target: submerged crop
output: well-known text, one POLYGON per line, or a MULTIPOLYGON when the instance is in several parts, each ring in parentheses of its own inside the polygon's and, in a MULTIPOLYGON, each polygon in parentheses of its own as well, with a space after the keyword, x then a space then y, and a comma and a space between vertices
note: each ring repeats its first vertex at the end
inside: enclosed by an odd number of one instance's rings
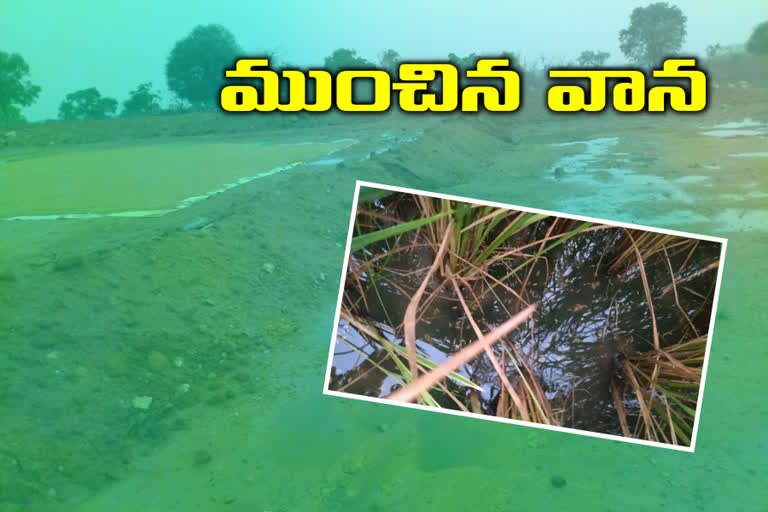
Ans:
POLYGON ((358 204, 329 386, 331 390, 379 398, 417 400, 423 405, 677 445, 691 445, 721 249, 718 242, 413 194, 392 193, 378 197, 365 189, 362 197, 373 197, 358 204))

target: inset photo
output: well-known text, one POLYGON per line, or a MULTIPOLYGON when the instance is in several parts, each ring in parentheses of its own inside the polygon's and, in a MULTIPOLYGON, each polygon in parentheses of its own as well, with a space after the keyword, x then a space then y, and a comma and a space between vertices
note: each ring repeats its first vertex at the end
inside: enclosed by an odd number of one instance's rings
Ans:
POLYGON ((368 183, 358 181, 324 392, 329 394, 678 449, 693 452, 727 240, 368 183))

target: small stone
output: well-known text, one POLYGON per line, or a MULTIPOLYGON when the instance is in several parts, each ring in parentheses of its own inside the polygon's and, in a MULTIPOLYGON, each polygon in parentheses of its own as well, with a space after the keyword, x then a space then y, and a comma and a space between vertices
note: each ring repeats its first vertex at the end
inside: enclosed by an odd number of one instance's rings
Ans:
POLYGON ((205 217, 200 217, 187 224, 183 225, 180 229, 182 231, 200 230, 210 225, 212 222, 209 218, 205 217))
POLYGON ((265 272, 270 274, 274 271, 275 267, 272 263, 265 263, 262 267, 262 268, 265 272))
POLYGON ((79 365, 77 366, 76 366, 74 370, 74 374, 77 378, 82 380, 88 377, 88 369, 83 366, 79 365))
POLYGON ((60 256, 55 259, 53 266, 53 271, 61 272, 73 270, 82 267, 84 264, 84 259, 82 255, 74 254, 75 255, 60 256))
POLYGON ((16 281, 16 273, 9 268, 0 268, 0 282, 5 282, 10 283, 16 281))
POLYGON ((132 403, 133 407, 137 409, 146 410, 149 408, 153 400, 152 396, 137 396, 133 398, 132 403))
POLYGON ((200 466, 208 464, 212 459, 211 453, 204 449, 201 449, 194 452, 193 458, 194 464, 200 466))
POLYGON ((154 371, 159 373, 165 370, 169 366, 169 362, 166 356, 162 353, 154 350, 149 353, 148 358, 148 363, 150 368, 154 371))
POLYGON ((327 276, 324 272, 320 272, 319 276, 319 280, 325 282, 327 278, 327 276))
POLYGON ((559 475, 555 475, 551 477, 550 481, 552 486, 556 488, 562 488, 567 485, 565 484, 567 483, 565 478, 559 475))

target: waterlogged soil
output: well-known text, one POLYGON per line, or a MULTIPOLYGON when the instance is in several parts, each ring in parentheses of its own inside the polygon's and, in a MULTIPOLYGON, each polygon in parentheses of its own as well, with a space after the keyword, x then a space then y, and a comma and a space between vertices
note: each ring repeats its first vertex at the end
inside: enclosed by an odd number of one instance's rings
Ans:
MULTIPOLYGON (((623 232, 619 227, 581 233, 547 253, 546 257, 517 275, 527 283, 525 289, 512 292, 501 287, 487 288, 495 282, 488 278, 477 280, 463 293, 475 322, 488 326, 484 332, 509 319, 525 305, 518 298, 522 293, 528 303, 539 304, 531 320, 506 337, 533 371, 562 426, 605 434, 622 435, 611 391, 612 379, 618 389, 623 389, 620 359, 653 349, 653 325, 641 274, 636 266, 611 268, 620 251, 616 247, 623 232)), ((402 322, 412 293, 420 286, 434 258, 432 249, 416 246, 412 251, 394 252, 385 264, 364 273, 361 282, 367 294, 360 307, 362 316, 374 320, 392 342, 403 346, 402 322)), ((381 346, 369 342, 347 322, 341 319, 338 327, 347 342, 337 339, 334 349, 332 378, 329 386, 331 390, 382 398, 397 388, 398 382, 371 364, 374 360, 391 373, 400 373, 381 346), (360 351, 350 350, 349 341, 360 351)), ((477 338, 451 286, 441 287, 443 277, 435 277, 428 283, 427 294, 438 293, 436 301, 424 305, 416 329, 418 353, 439 364, 477 338)), ((669 290, 670 277, 666 259, 661 256, 649 258, 643 265, 652 299, 661 348, 694 337, 669 290)), ((712 303, 700 297, 712 297, 717 272, 705 272, 680 291, 680 306, 704 335, 709 331, 712 303)), ((482 355, 456 371, 485 389, 480 395, 480 413, 495 416, 501 384, 489 359, 482 355)), ((402 218, 403 212, 416 210, 409 197, 399 193, 360 207, 365 211, 374 211, 384 218, 402 218)), ((701 241, 678 279, 691 276, 720 258, 721 243, 701 241)), ((511 238, 505 250, 531 243, 546 232, 546 226, 533 225, 511 238)), ((498 280, 527 260, 522 258, 489 266, 488 273, 498 280)), ((350 256, 361 263, 381 253, 387 254, 393 240, 372 245, 365 257, 360 250, 350 256)), ((497 361, 507 360, 507 375, 515 386, 520 375, 498 345, 493 348, 497 361)), ((469 386, 451 386, 451 391, 470 410, 469 386)), ((628 399, 624 405, 632 424, 639 413, 635 400, 628 399)), ((354 279, 348 279, 344 287, 351 301, 359 296, 354 279)), ((689 251, 670 257, 673 269, 680 269, 689 251)), ((436 398, 443 408, 460 409, 454 402, 435 392, 436 398)), ((418 242, 412 235, 398 239, 400 248, 418 242)), ((507 284, 515 289, 518 282, 513 278, 507 284)))
MULTIPOLYGON (((685 182, 680 185, 693 199, 683 210, 673 198, 618 210, 614 220, 653 224, 653 212, 670 214, 662 227, 729 237, 733 250, 725 274, 705 402, 711 415, 742 419, 722 427, 704 413, 698 451, 680 474, 679 454, 661 450, 633 451, 630 445, 321 396, 356 179, 555 210, 566 197, 598 198, 599 184, 574 185, 554 177, 558 159, 583 152, 584 146, 555 147, 551 144, 617 136, 630 158, 653 158, 641 171, 666 181, 703 172, 688 165, 720 165, 711 178, 762 191, 766 185, 763 161, 725 157, 729 153, 765 151, 763 138, 718 139, 722 151, 702 162, 701 147, 713 141, 698 134, 701 128, 755 116, 749 99, 738 91, 723 110, 714 108, 701 116, 553 116, 543 113, 502 116, 399 116, 292 119, 290 123, 221 125, 191 115, 182 117, 186 129, 176 132, 168 119, 133 121, 125 134, 114 124, 90 127, 81 139, 75 124, 46 125, 41 132, 26 127, 0 154, 0 160, 173 141, 222 143, 270 139, 277 143, 353 138, 364 141, 331 158, 346 157, 334 165, 305 165, 239 186, 161 217, 0 221, 0 511, 142 510, 335 510, 359 506, 380 510, 423 501, 427 487, 432 508, 538 506, 543 498, 562 508, 600 507, 605 503, 623 503, 640 481, 648 508, 723 509, 745 501, 745 487, 759 500, 766 450, 755 416, 766 410, 758 377, 767 355, 762 339, 766 242, 758 222, 719 223, 717 214, 744 207, 744 220, 759 214, 760 206, 685 182), (408 135, 424 131, 413 141, 380 152, 383 133, 408 135), (716 490, 705 483, 714 471, 725 476, 716 490), (671 472, 679 476, 674 483, 657 475, 671 472), (522 456, 535 464, 509 464, 522 456)), ((594 200, 575 214, 599 215, 606 200, 594 200)), ((625 191, 616 201, 625 205, 635 189, 625 191)))

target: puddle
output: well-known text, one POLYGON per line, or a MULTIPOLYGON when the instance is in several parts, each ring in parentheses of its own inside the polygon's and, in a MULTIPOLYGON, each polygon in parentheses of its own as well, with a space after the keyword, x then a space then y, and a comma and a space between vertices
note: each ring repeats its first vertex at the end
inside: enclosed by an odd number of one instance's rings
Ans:
POLYGON ((763 158, 768 157, 768 152, 745 152, 743 153, 736 153, 728 155, 731 157, 748 158, 763 158))
POLYGON ((342 163, 344 160, 344 158, 330 158, 328 159, 323 159, 310 162, 309 161, 309 165, 322 166, 333 166, 342 163))
POLYGON ((686 176, 675 179, 674 181, 680 183, 687 183, 685 184, 694 183, 703 183, 707 182, 711 179, 707 176, 695 175, 686 176))
POLYGON ((739 194, 731 193, 723 194, 719 197, 728 201, 739 202, 752 199, 759 199, 768 198, 768 193, 759 191, 754 189, 759 188, 759 184, 755 182, 751 182, 743 185, 743 189, 739 194))
POLYGON ((763 126, 761 122, 754 121, 750 118, 746 118, 742 121, 738 122, 731 122, 719 124, 714 126, 714 128, 719 129, 733 129, 754 127, 763 126))
MULTIPOLYGON (((110 217, 143 217, 163 215, 170 212, 177 211, 251 181, 287 171, 304 164, 323 167, 330 167, 340 164, 348 158, 336 157, 330 157, 340 151, 351 147, 360 144, 361 140, 354 138, 341 138, 326 142, 319 142, 307 141, 287 143, 272 144, 272 147, 286 147, 307 148, 317 145, 332 145, 337 146, 325 152, 324 158, 313 160, 300 160, 284 165, 276 166, 265 172, 239 178, 232 182, 217 187, 202 194, 190 196, 181 200, 174 206, 167 208, 160 208, 129 210, 101 213, 89 212, 56 213, 40 215, 13 215, 0 218, 7 221, 52 220, 83 220, 110 217)), ((359 160, 365 160, 370 158, 371 153, 378 154, 391 150, 397 147, 414 141, 423 134, 423 130, 417 130, 411 133, 396 135, 389 133, 380 134, 379 138, 384 140, 385 144, 372 151, 359 156, 359 160)), ((270 147, 267 141, 260 141, 247 145, 251 149, 256 148, 260 151, 270 147)), ((159 149, 164 150, 172 149, 177 146, 171 145, 159 149)), ((167 158, 163 155, 158 155, 155 160, 167 158)))
POLYGON ((744 136, 753 136, 765 134, 767 130, 761 129, 735 129, 733 130, 712 130, 700 132, 702 135, 716 137, 724 138, 744 136))
POLYGON ((726 208, 713 218, 714 228, 715 232, 755 232, 768 233, 768 210, 730 208, 726 208))
MULTIPOLYGON (((563 156, 548 171, 549 179, 587 188, 593 193, 566 197, 557 202, 555 210, 597 217, 619 219, 627 221, 666 226, 680 225, 681 221, 688 223, 706 221, 705 217, 679 205, 695 205, 694 199, 685 191, 683 185, 689 183, 707 183, 707 176, 690 176, 671 181, 659 176, 637 173, 631 167, 602 166, 601 160, 608 161, 612 164, 621 163, 632 164, 632 158, 611 158, 618 154, 611 151, 621 140, 617 137, 551 144, 554 148, 581 145, 586 148, 583 153, 563 156), (654 206, 661 202, 678 204, 678 210, 664 213, 654 206)), ((653 158, 649 156, 637 161, 644 162, 653 158)))
POLYGON ((724 138, 744 136, 753 136, 765 134, 767 126, 763 123, 757 122, 747 118, 740 122, 732 122, 719 124, 714 126, 710 129, 700 132, 701 135, 724 138))
POLYGON ((190 206, 200 201, 204 200, 251 181, 283 172, 304 164, 304 162, 296 162, 283 166, 279 166, 270 170, 253 176, 241 178, 232 183, 226 184, 205 194, 186 198, 181 201, 176 207, 170 209, 158 210, 142 210, 106 213, 102 214, 91 213, 71 214, 60 214, 33 216, 26 215, 6 217, 1 219, 7 221, 40 220, 75 220, 94 219, 110 217, 140 217, 157 216, 180 210, 190 206))

